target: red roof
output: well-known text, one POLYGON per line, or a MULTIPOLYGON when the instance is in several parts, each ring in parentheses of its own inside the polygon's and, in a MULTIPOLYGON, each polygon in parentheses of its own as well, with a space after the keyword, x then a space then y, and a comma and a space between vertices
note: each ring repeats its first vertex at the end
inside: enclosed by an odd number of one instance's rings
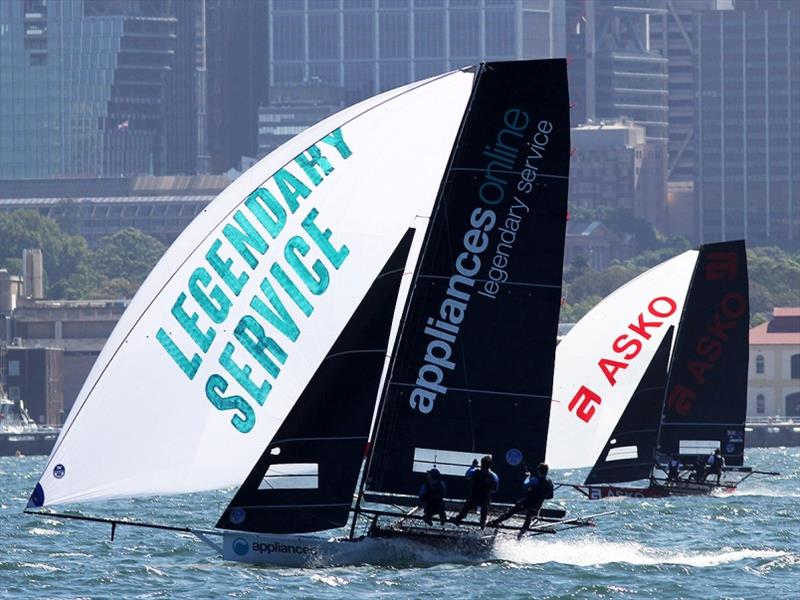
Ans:
POLYGON ((775 307, 773 311, 773 319, 751 329, 749 335, 750 344, 758 344, 800 345, 800 307, 775 307))

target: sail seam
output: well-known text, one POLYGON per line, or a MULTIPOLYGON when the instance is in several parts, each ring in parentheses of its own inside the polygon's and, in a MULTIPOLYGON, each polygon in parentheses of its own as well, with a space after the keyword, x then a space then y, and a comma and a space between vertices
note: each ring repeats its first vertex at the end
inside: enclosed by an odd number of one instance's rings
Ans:
POLYGON ((269 447, 273 447, 283 443, 303 441, 318 441, 341 440, 354 440, 367 439, 367 436, 336 436, 332 437, 311 437, 293 438, 289 438, 273 441, 269 447))
MULTIPOLYGON (((457 391, 471 393, 482 393, 518 397, 537 398, 550 400, 551 396, 547 395, 531 394, 511 392, 505 392, 494 390, 471 388, 464 388, 448 387, 448 390, 453 391, 457 391)), ((416 387, 416 384, 403 383, 394 381, 389 383, 389 386, 410 387, 416 387)))
MULTIPOLYGON (((544 178, 568 180, 568 176, 544 173, 537 173, 536 178, 544 178)), ((451 172, 485 172, 485 169, 468 167, 461 167, 452 169, 451 172)), ((493 173, 513 175, 521 175, 522 171, 507 170, 493 169, 493 173)))
MULTIPOLYGON (((509 281, 507 280, 503 285, 526 287, 537 287, 551 289, 561 289, 560 285, 549 284, 527 283, 509 281)), ((440 279, 449 281, 450 277, 438 275, 420 275, 417 279, 440 279)), ((484 283, 492 280, 483 278, 474 278, 474 281, 478 283, 484 283)))

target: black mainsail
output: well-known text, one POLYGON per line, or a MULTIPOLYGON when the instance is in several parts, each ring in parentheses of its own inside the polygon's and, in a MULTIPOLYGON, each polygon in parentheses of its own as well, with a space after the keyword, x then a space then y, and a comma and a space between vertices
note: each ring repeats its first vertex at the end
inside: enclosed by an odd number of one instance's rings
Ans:
POLYGON ((547 435, 560 300, 569 167, 569 103, 564 59, 521 63, 493 63, 480 66, 469 107, 424 241, 384 389, 366 482, 367 498, 398 503, 415 495, 428 469, 437 466, 447 481, 449 498, 465 498, 467 489, 463 476, 473 459, 490 454, 502 482, 496 500, 509 501, 518 496, 523 462, 534 464, 544 459, 547 435))
POLYGON ((747 263, 744 240, 701 245, 677 334, 668 381, 664 415, 658 447, 662 453, 686 456, 707 454, 718 446, 729 465, 742 465, 743 459, 748 361, 749 305, 747 263))

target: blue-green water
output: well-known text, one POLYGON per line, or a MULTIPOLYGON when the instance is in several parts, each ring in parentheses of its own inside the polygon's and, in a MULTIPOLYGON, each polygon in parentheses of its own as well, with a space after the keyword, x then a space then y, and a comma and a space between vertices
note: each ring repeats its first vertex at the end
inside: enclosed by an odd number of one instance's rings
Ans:
MULTIPOLYGON (((21 514, 26 500, 44 463, 44 457, 0 458, 0 596, 18 598, 270 598, 458 598, 561 598, 584 597, 617 598, 800 598, 800 449, 752 449, 747 456, 748 464, 783 473, 782 477, 744 483, 739 493, 725 497, 681 498, 644 501, 628 499, 590 503, 567 491, 556 498, 574 514, 616 509, 616 515, 604 518, 596 529, 581 529, 554 536, 499 543, 493 560, 469 562, 430 550, 386 541, 372 544, 360 565, 322 569, 278 569, 223 562, 211 549, 188 535, 120 527, 115 542, 110 542, 108 525, 61 521, 21 514)), ((175 525, 212 526, 231 491, 80 506, 87 515, 123 515, 175 525)), ((578 481, 583 472, 556 473, 557 477, 578 481)))

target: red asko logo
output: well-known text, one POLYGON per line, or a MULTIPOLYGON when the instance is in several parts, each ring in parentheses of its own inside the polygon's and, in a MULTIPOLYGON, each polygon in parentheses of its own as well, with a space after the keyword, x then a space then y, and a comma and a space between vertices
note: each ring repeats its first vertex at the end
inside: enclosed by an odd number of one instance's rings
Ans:
MULTIPOLYGON (((710 323, 703 331, 704 335, 696 342, 693 355, 685 366, 691 378, 687 384, 680 383, 673 386, 668 394, 666 402, 667 407, 682 416, 688 415, 697 396, 696 387, 705 385, 707 374, 723 354, 731 332, 735 329, 747 312, 747 300, 744 294, 737 292, 729 292, 723 295, 710 323)), ((737 253, 710 253, 705 271, 706 281, 735 280, 737 273, 737 253)))
MULTIPOLYGON (((661 327, 666 319, 673 315, 677 309, 677 305, 674 300, 666 296, 660 296, 650 301, 646 312, 640 313, 636 319, 627 326, 627 331, 616 338, 612 344, 611 348, 616 356, 612 358, 603 357, 598 362, 598 367, 612 388, 616 385, 618 372, 627 368, 641 351, 644 343, 652 338, 651 330, 661 327)), ((583 384, 568 405, 568 409, 586 423, 590 422, 602 400, 601 396, 583 384)))

